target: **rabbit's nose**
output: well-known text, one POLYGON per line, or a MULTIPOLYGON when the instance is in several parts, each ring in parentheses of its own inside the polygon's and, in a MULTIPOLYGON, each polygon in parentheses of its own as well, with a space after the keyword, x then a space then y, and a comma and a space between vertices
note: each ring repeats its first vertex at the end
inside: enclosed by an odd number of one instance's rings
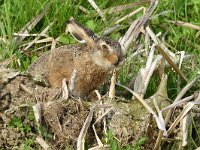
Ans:
POLYGON ((123 65, 124 61, 124 57, 123 56, 119 57, 119 58, 114 65, 118 67, 119 66, 123 65))
POLYGON ((114 66, 118 66, 120 62, 120 60, 118 58, 117 60, 114 64, 114 66))

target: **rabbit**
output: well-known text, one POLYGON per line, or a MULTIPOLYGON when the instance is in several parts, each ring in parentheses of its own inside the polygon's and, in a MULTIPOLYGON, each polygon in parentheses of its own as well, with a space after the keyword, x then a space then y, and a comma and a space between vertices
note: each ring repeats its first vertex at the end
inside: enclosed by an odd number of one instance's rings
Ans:
POLYGON ((70 85, 73 72, 75 72, 75 80, 73 88, 70 92, 72 96, 77 97, 83 98, 87 98, 92 92, 100 87, 104 83, 108 76, 110 71, 124 63, 123 62, 124 58, 122 53, 121 46, 118 42, 111 39, 103 36, 99 37, 91 30, 85 27, 81 24, 76 21, 71 17, 67 23, 67 27, 72 36, 82 44, 67 45, 59 47, 54 49, 49 53, 42 56, 35 62, 32 64, 28 70, 29 73, 34 76, 37 74, 41 74, 49 81, 50 87, 55 88, 60 88, 64 77, 70 85))

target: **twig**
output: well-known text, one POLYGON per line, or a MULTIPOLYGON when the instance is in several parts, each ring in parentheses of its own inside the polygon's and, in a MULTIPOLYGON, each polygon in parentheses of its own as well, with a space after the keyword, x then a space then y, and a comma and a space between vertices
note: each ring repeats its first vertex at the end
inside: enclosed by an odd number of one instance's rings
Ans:
POLYGON ((129 28, 127 32, 121 40, 120 43, 122 47, 123 53, 127 53, 126 52, 129 48, 134 38, 135 40, 137 36, 138 37, 139 34, 142 27, 147 21, 155 9, 158 3, 158 2, 159 1, 155 0, 152 2, 151 3, 149 7, 143 16, 133 22, 131 26, 129 28))
POLYGON ((84 7, 80 5, 79 8, 81 11, 87 14, 90 14, 90 12, 84 7))
POLYGON ((38 136, 36 137, 36 141, 39 145, 40 144, 41 147, 45 150, 50 150, 51 149, 49 145, 44 141, 44 139, 38 136))
POLYGON ((88 129, 93 117, 93 114, 98 105, 100 101, 98 100, 90 109, 90 111, 83 125, 77 140, 77 150, 84 150, 85 137, 88 129))
POLYGON ((146 9, 146 8, 142 6, 143 7, 141 7, 127 15, 116 21, 115 24, 118 24, 123 21, 133 16, 141 11, 147 10, 146 9))
POLYGON ((109 91, 109 98, 113 99, 114 97, 115 99, 115 90, 116 76, 116 69, 114 69, 113 74, 111 79, 111 83, 109 91))
MULTIPOLYGON (((27 45, 24 49, 24 51, 25 51, 33 45, 40 37, 39 35, 38 37, 37 37, 27 45)), ((48 31, 50 27, 53 27, 51 26, 55 23, 53 22, 52 22, 40 33, 42 34, 46 34, 48 31)))
POLYGON ((56 47, 56 40, 53 38, 51 38, 52 43, 51 46, 51 51, 53 51, 56 47))
POLYGON ((97 140, 99 146, 103 146, 103 144, 97 134, 95 126, 96 123, 100 122, 101 119, 102 121, 103 117, 104 119, 106 115, 112 110, 113 110, 113 107, 112 107, 105 112, 98 118, 97 119, 93 125, 92 125, 94 133, 95 133, 95 136, 97 140))
MULTIPOLYGON (((178 95, 175 100, 174 103, 180 100, 185 94, 195 83, 200 77, 200 75, 199 75, 195 78, 184 87, 178 95)), ((154 147, 154 150, 158 150, 160 144, 162 139, 163 135, 164 132, 161 130, 160 129, 158 137, 156 141, 156 143, 154 147)), ((170 109, 167 114, 165 118, 165 124, 167 125, 170 119, 171 115, 173 111, 173 109, 170 109)))
POLYGON ((65 77, 62 81, 62 99, 63 99, 67 100, 69 97, 69 90, 66 82, 66 78, 65 77))
POLYGON ((153 114, 153 118, 154 117, 158 127, 160 130, 163 130, 165 135, 167 134, 166 132, 166 128, 164 122, 164 120, 158 116, 156 114, 153 110, 143 99, 140 95, 136 93, 132 90, 128 88, 127 87, 122 85, 118 83, 115 84, 118 85, 124 88, 129 91, 129 92, 133 94, 133 96, 135 96, 139 101, 146 109, 147 111, 148 109, 149 113, 153 114))
MULTIPOLYGON (((199 75, 196 77, 183 88, 176 98, 173 103, 175 103, 181 100, 181 99, 185 94, 196 82, 200 77, 200 75, 199 75)), ((166 124, 169 122, 171 115, 173 111, 173 109, 170 109, 167 114, 165 120, 166 124)))
POLYGON ((34 36, 40 36, 43 37, 41 36, 48 37, 46 34, 36 34, 22 33, 14 33, 14 36, 21 36, 25 37, 34 36))
POLYGON ((110 150, 110 145, 105 145, 101 146, 98 146, 87 149, 89 150, 110 150))
POLYGON ((117 24, 115 24, 115 25, 104 30, 105 31, 101 34, 105 36, 113 32, 121 27, 121 25, 117 24))
POLYGON ((35 41, 35 44, 44 43, 51 42, 55 39, 51 37, 47 37, 47 38, 35 41))
POLYGON ((192 95, 187 97, 186 97, 181 100, 177 101, 166 107, 161 110, 162 111, 166 111, 166 110, 174 108, 178 106, 191 100, 194 98, 195 94, 192 95))
POLYGON ((183 119, 181 122, 182 125, 181 126, 182 140, 182 147, 183 147, 187 146, 188 142, 188 134, 189 128, 188 130, 189 126, 190 122, 191 124, 191 117, 189 112, 183 119))
POLYGON ((88 0, 88 1, 91 5, 97 12, 104 22, 105 20, 106 22, 106 19, 103 13, 96 4, 93 0, 88 0))
MULTIPOLYGON (((39 47, 36 49, 34 49, 34 51, 38 51, 42 49, 42 50, 47 47, 51 46, 53 44, 46 44, 46 45, 39 47)), ((26 51, 22 51, 22 53, 24 52, 26 51)))
POLYGON ((158 150, 160 146, 162 139, 164 131, 160 130, 159 131, 158 136, 156 140, 156 144, 154 146, 153 150, 158 150))
POLYGON ((75 68, 72 73, 70 81, 69 86, 70 91, 72 92, 75 86, 77 77, 77 71, 75 68))
POLYGON ((7 39, 3 38, 0 37, 0 41, 2 41, 6 44, 7 43, 7 39))
POLYGON ((196 30, 200 30, 200 26, 199 26, 189 23, 181 21, 169 21, 169 22, 179 26, 191 28, 196 30))
POLYGON ((5 113, 9 113, 8 112, 12 113, 16 111, 18 109, 24 107, 29 107, 29 105, 27 104, 23 104, 18 106, 17 106, 9 108, 10 109, 5 110, 5 113))
POLYGON ((103 10, 104 13, 112 14, 118 12, 129 9, 135 7, 136 7, 143 4, 151 2, 153 0, 140 0, 140 1, 127 4, 118 6, 116 6, 109 8, 103 10))
POLYGON ((200 102, 197 102, 193 101, 195 102, 190 102, 188 103, 180 114, 172 124, 168 130, 167 132, 169 136, 173 130, 182 119, 192 108, 195 104, 200 104, 200 102))
MULTIPOLYGON (((19 34, 28 34, 30 30, 32 30, 36 25, 43 17, 48 10, 49 8, 49 3, 48 5, 44 7, 43 11, 35 17, 22 28, 18 33, 19 34)), ((24 41, 22 40, 26 37, 24 36, 20 37, 16 37, 15 36, 14 41, 18 41, 19 42, 24 41)))
POLYGON ((28 88, 24 85, 22 84, 20 84, 20 86, 21 88, 32 96, 33 96, 33 92, 28 88))
POLYGON ((179 70, 175 63, 174 63, 165 51, 158 45, 156 45, 157 50, 160 52, 165 59, 172 67, 187 83, 188 81, 188 80, 186 76, 180 71, 182 70, 179 70))

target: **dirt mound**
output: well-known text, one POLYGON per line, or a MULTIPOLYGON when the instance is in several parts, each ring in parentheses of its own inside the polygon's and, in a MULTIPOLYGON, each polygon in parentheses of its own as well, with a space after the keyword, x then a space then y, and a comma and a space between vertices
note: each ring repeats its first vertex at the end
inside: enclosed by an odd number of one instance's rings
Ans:
MULTIPOLYGON (((64 149, 68 148, 72 149, 76 149, 78 140, 86 141, 87 148, 97 146, 98 138, 105 142, 106 140, 108 144, 114 139, 117 139, 121 146, 125 146, 128 144, 133 144, 141 138, 142 136, 151 137, 150 143, 156 136, 152 136, 155 132, 156 127, 150 125, 152 116, 147 112, 145 108, 136 101, 130 101, 117 99, 113 100, 106 98, 101 103, 97 100, 92 102, 85 100, 80 100, 71 98, 63 99, 62 89, 52 89, 47 87, 42 84, 36 84, 34 80, 28 75, 22 75, 18 73, 14 73, 9 70, 13 74, 8 78, 1 78, 0 107, 0 132, 1 136, 0 141, 1 148, 11 149, 12 148, 21 148, 28 147, 37 149, 42 145, 35 141, 38 136, 42 137, 52 149, 64 149), (32 106, 38 103, 41 107, 41 119, 39 123, 35 121, 34 113, 32 107, 32 106), (86 138, 79 139, 79 138, 83 129, 82 136, 86 138), (109 140, 109 136, 113 138, 109 140), (91 107, 95 108, 92 111, 91 107), (108 132, 111 131, 110 136, 108 132)), ((153 145, 150 145, 146 142, 147 147, 151 147, 153 145)), ((5 76, 9 76, 7 72, 5 76)))

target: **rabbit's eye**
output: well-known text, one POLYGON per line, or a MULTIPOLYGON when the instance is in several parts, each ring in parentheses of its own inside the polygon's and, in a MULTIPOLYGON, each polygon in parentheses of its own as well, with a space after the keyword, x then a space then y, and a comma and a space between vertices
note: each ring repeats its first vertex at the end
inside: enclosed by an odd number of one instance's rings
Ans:
POLYGON ((102 46, 102 50, 108 50, 108 46, 104 44, 102 46))

